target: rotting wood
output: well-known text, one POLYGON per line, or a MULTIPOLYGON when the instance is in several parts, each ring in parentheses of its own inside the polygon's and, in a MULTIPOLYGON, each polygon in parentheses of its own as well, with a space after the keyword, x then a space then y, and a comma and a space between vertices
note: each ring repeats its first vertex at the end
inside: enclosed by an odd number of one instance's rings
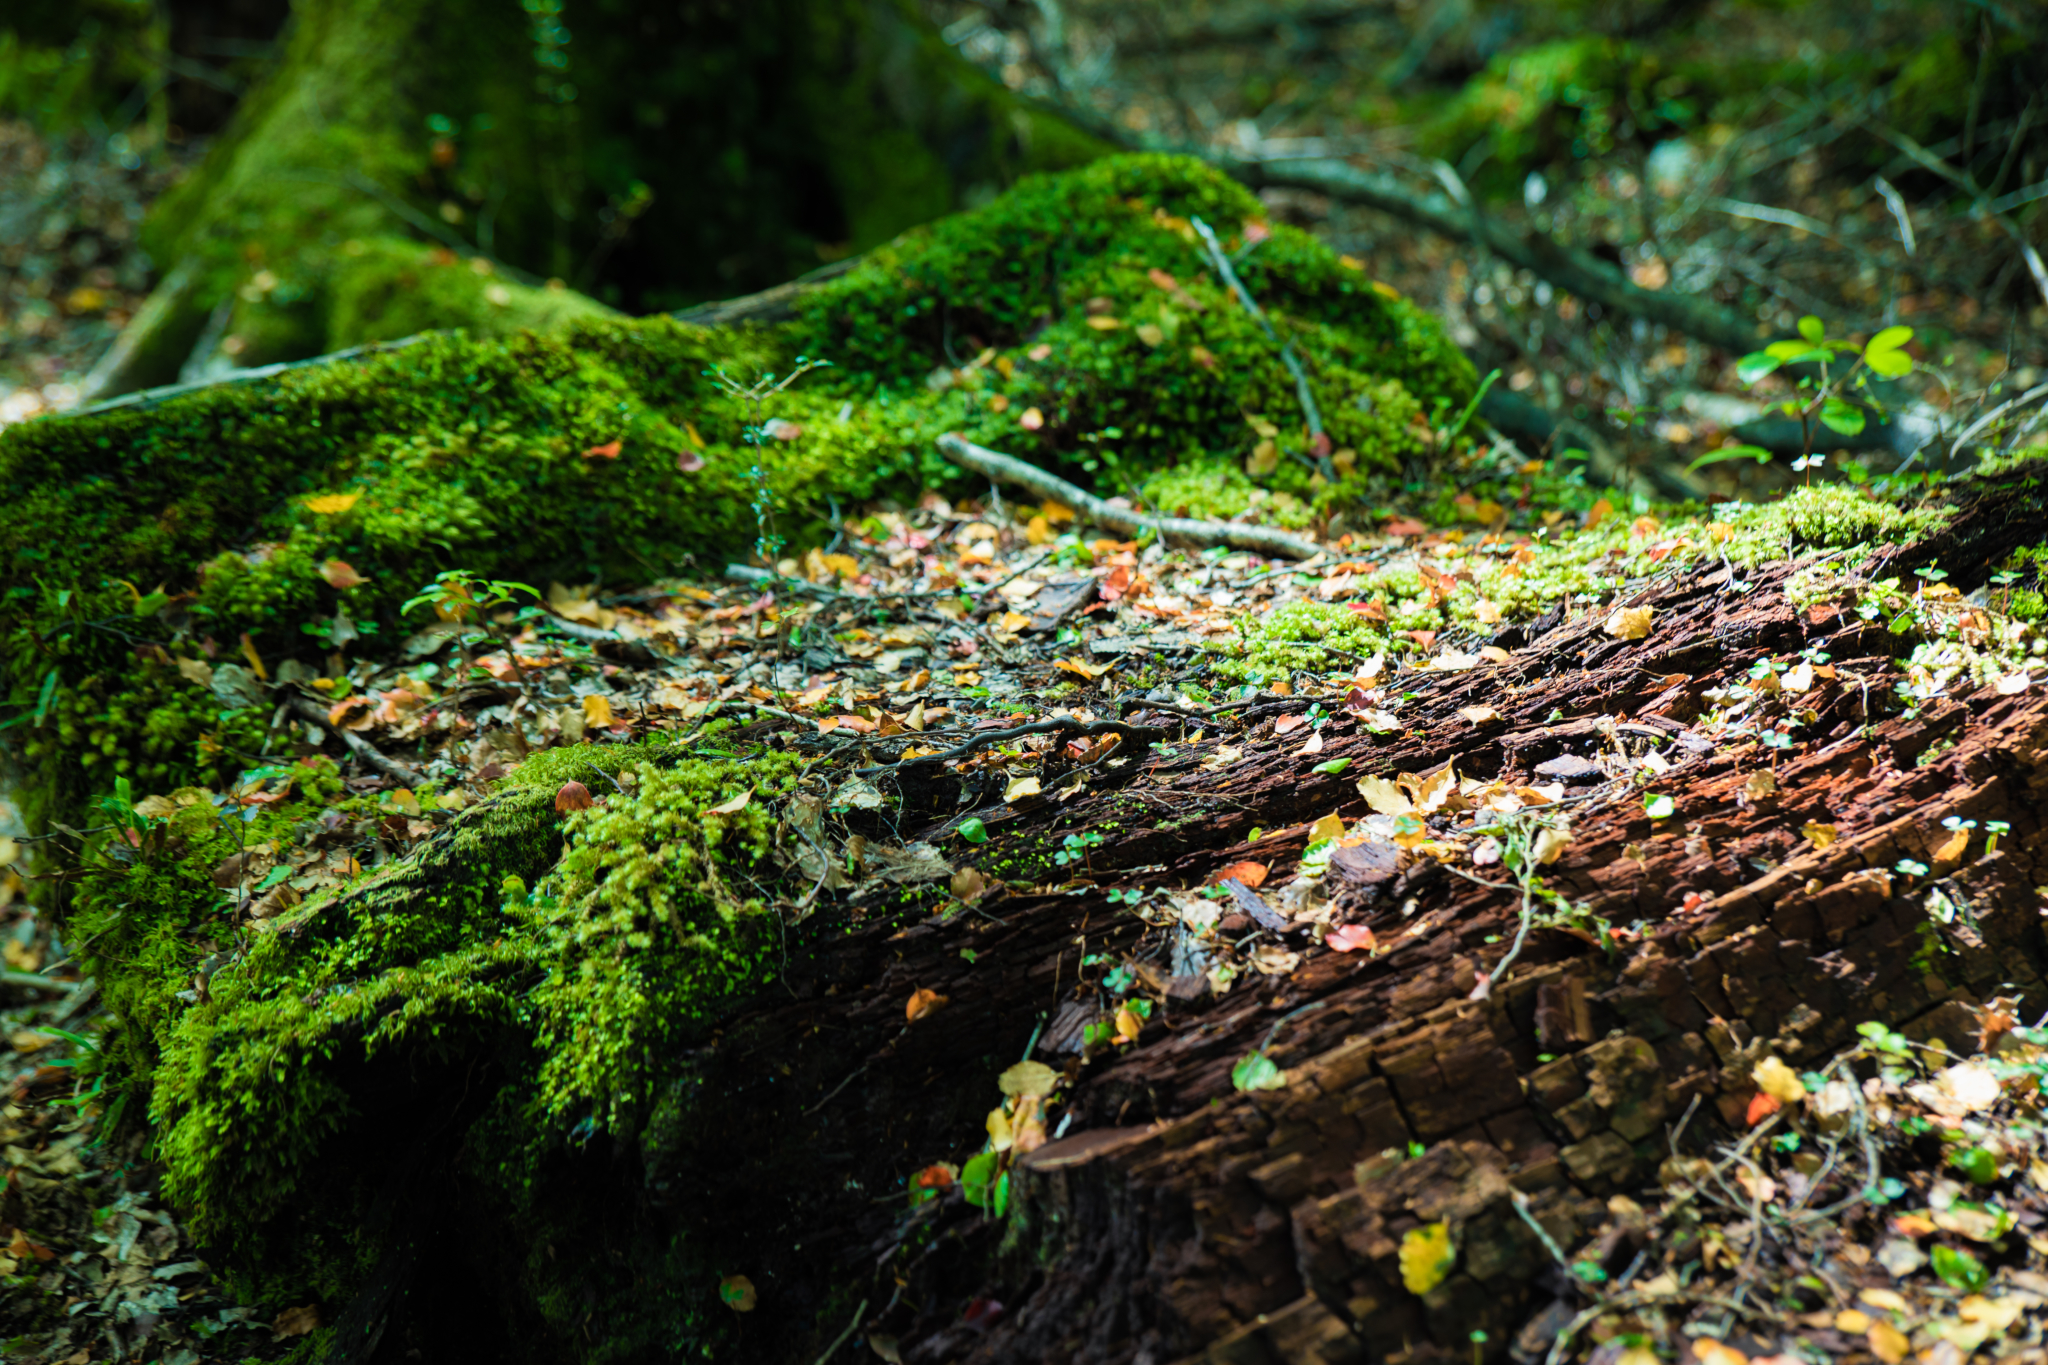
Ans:
MULTIPOLYGON (((1500 666, 1405 677, 1404 733, 1376 737, 1337 717, 1314 760, 1249 716, 1228 772, 1141 770, 1069 806, 1060 825, 1108 832, 1073 890, 1004 895, 970 914, 896 931, 859 924, 789 971, 796 1002, 767 1003, 732 1024, 705 1081, 730 1084, 736 1132, 778 1131, 834 1162, 778 1194, 807 1208, 802 1255, 761 1240, 761 1264, 790 1286, 820 1282, 812 1253, 899 1275, 905 1288, 868 1326, 897 1337, 905 1361, 1361 1360, 1408 1345, 1465 1355, 1476 1327, 1499 1349, 1557 1297, 1549 1256, 1515 1204, 1575 1254, 1616 1195, 1651 1177, 1682 1113, 1694 1144, 1740 1129, 1757 1059, 1817 1060, 1871 1018, 1925 1039, 1960 1028, 1963 1004, 2001 991, 2041 999, 2041 794, 2048 791, 2048 697, 1966 692, 1910 716, 1888 713, 1850 677, 1891 670, 1895 638, 1848 612, 1803 612, 1785 596, 1794 561, 1753 572, 1748 592, 1731 594, 1719 567, 1673 576, 1645 595, 1658 614, 1649 639, 1613 641, 1597 613, 1561 622, 1500 666), (1621 932, 1613 957, 1564 930, 1537 929, 1512 973, 1482 1002, 1467 997, 1508 946, 1518 898, 1417 865, 1363 871, 1343 902, 1391 951, 1313 956, 1293 975, 1251 980, 1223 998, 1161 994, 1143 1038, 1122 1057, 1074 1076, 1072 1128, 1025 1161, 1008 1222, 991 1222, 950 1194, 914 1213, 846 1194, 927 1160, 957 1159, 995 1097, 993 1077, 1067 1007, 1087 955, 1152 953, 1158 936, 1101 894, 1118 885, 1199 885, 1217 868, 1253 855, 1284 876, 1322 814, 1363 815, 1354 779, 1456 761, 1461 772, 1529 778, 1537 762, 1598 747, 1607 717, 1630 744, 1668 734, 1677 816, 1653 822, 1626 783, 1574 808, 1574 842, 1546 877, 1621 932), (1777 793, 1753 799, 1745 780, 1771 761, 1755 744, 1707 741, 1690 729, 1707 688, 1807 646, 1830 650, 1844 674, 1814 693, 1816 741, 1776 764, 1777 793), (1442 1219, 1452 1225, 1459 1270, 1427 1297, 1407 1293, 1394 1263, 1403 1229, 1442 1219), (1947 816, 2011 825, 1996 854, 1935 863, 1947 816), (1288 1086, 1246 1096, 1231 1088, 1231 1067, 1265 1037, 1288 1086), (1920 903, 1932 878, 1969 903, 1972 922, 1936 923, 1920 903), (951 1001, 930 1023, 903 1028, 904 999, 922 987, 951 1001), (1806 821, 1832 823, 1842 837, 1821 849, 1800 837, 1806 821), (1477 728, 1457 712, 1483 700, 1503 723, 1477 728), (858 1060, 862 1078, 799 1119, 858 1060), (1930 865, 1929 879, 1890 872, 1905 857, 1930 865), (1313 762, 1349 757, 1342 776, 1309 771, 1313 762), (1281 831, 1244 844, 1254 823, 1281 831)), ((2007 490, 1973 505, 1939 543, 1951 582, 1967 592, 1994 569, 2007 522, 2039 523, 2007 490)), ((948 855, 977 867, 1040 836, 1049 813, 982 807, 991 842, 948 855)), ((958 816, 908 792, 902 837, 932 837, 958 816)))

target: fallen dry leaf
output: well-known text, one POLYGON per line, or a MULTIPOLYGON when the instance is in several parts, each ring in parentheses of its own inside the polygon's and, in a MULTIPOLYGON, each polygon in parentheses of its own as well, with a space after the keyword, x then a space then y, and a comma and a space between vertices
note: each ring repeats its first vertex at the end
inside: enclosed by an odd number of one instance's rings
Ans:
POLYGON ((1308 836, 1310 843, 1327 839, 1340 839, 1344 837, 1345 829, 1341 816, 1333 812, 1316 821, 1310 828, 1308 836))
POLYGON ((1206 885, 1217 885, 1226 880, 1235 879, 1249 889, 1256 889, 1264 883, 1269 874, 1269 865, 1250 861, 1242 861, 1220 868, 1206 880, 1206 885))
POLYGON ((367 581, 350 565, 340 559, 329 559, 321 566, 321 577, 331 586, 341 591, 361 585, 367 581))
POLYGON ((582 458, 589 459, 600 458, 617 460, 622 450, 622 441, 615 439, 611 441, 585 449, 582 453, 582 458))
POLYGON ((750 1312, 756 1307, 758 1300, 757 1290, 749 1278, 743 1275, 732 1275, 721 1279, 719 1290, 721 1301, 736 1312, 750 1312))
POLYGON ((1623 640, 1641 640, 1651 633, 1654 610, 1651 606, 1644 606, 1618 608, 1607 618, 1604 627, 1607 634, 1623 640))
POLYGON ((1960 860, 1966 852, 1969 840, 1969 830, 1958 828, 1932 852, 1932 860, 1937 863, 1955 862, 1960 860))
POLYGON ((732 798, 708 809, 705 814, 720 815, 734 815, 747 806, 753 793, 753 789, 749 788, 732 798))
POLYGON ((1336 952, 1366 951, 1370 952, 1376 949, 1376 940, 1372 930, 1364 925, 1347 924, 1335 927, 1325 938, 1326 945, 1336 952))
POLYGON ((1040 778, 1033 776, 1014 778, 1007 786, 1004 799, 1008 803, 1014 803, 1027 797, 1039 795, 1041 791, 1040 778))
POLYGON ((1372 810, 1378 813, 1397 817, 1411 813, 1414 808, 1412 803, 1394 782, 1380 777, 1359 778, 1356 788, 1372 810))
POLYGON ((275 1338, 281 1339, 309 1334, 321 1325, 321 1314, 316 1304, 283 1309, 274 1320, 272 1326, 275 1338))
POLYGON ((585 696, 581 701, 586 725, 601 728, 609 728, 613 723, 613 710, 609 699, 605 696, 593 694, 585 696))
POLYGON ((913 1023, 933 1013, 948 1004, 948 998, 929 988, 919 988, 912 993, 906 1004, 906 1021, 913 1023))

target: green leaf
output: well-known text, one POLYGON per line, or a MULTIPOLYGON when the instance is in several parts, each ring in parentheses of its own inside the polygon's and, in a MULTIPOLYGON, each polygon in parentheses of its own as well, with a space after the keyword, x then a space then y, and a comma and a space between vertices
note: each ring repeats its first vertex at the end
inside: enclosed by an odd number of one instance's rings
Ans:
POLYGON ((1815 346, 1821 345, 1825 335, 1824 325, 1820 319, 1811 315, 1799 318, 1796 329, 1802 337, 1815 346))
POLYGON ((1766 352, 1756 352, 1745 356, 1738 362, 1737 373, 1739 379, 1746 385, 1752 385, 1778 369, 1781 363, 1780 359, 1766 352))
POLYGON ((989 837, 983 820, 979 817, 969 817, 957 827, 956 832, 965 840, 971 843, 981 843, 986 841, 989 837))
POLYGON ((1886 379, 1900 378, 1912 372, 1914 365, 1911 356, 1896 350, 1866 352, 1865 360, 1871 370, 1886 379))
POLYGON ((153 592, 140 598, 134 606, 133 613, 137 618, 146 618, 161 610, 170 600, 169 596, 162 592, 153 592))
POLYGON ((1643 797, 1643 807, 1647 815, 1654 820, 1668 819, 1676 813, 1676 804, 1671 796, 1660 793, 1651 793, 1643 797))
POLYGON ((1932 1266, 1938 1276, 1951 1286, 1966 1293, 1979 1293, 1988 1283, 1988 1273, 1980 1261, 1969 1252, 1944 1245, 1936 1245, 1931 1252, 1932 1266))
POLYGON ((1813 346, 1803 341, 1789 339, 1769 344, 1763 354, 1776 358, 1782 364, 1798 364, 1824 361, 1830 358, 1830 354, 1826 348, 1813 346))
POLYGON ((993 1200, 1000 1174, 998 1169, 1000 1158, 998 1153, 991 1151, 981 1153, 969 1159, 962 1168, 960 1178, 964 1199, 971 1205, 986 1208, 993 1200))
POLYGON ((1865 413, 1862 409, 1838 397, 1830 396, 1825 399, 1820 417, 1823 424, 1840 434, 1852 436, 1863 431, 1866 423, 1865 413))
POLYGON ((1991 1185, 1999 1178, 1996 1158, 1986 1149, 1974 1146, 1950 1153, 1949 1163, 1974 1183, 1980 1185, 1991 1185))
POLYGON ((1688 473, 1706 465, 1734 459, 1749 458, 1760 464, 1769 463, 1773 453, 1760 447, 1739 444, 1721 447, 1698 458, 1687 467, 1688 473))
POLYGON ((1871 352, 1897 350, 1905 345, 1914 335, 1913 328, 1896 325, 1884 329, 1871 338, 1866 348, 1866 357, 1871 352))
POLYGON ((1348 758, 1337 758, 1314 766, 1311 771, 1319 773, 1338 774, 1345 770, 1352 761, 1348 758))
POLYGON ((1245 1055, 1232 1069, 1231 1078, 1234 1088, 1241 1092, 1284 1088, 1287 1083, 1285 1072, 1260 1051, 1245 1055))
POLYGON ((59 670, 53 667, 46 675, 40 690, 34 713, 34 724, 40 726, 48 713, 55 696, 59 681, 59 670))

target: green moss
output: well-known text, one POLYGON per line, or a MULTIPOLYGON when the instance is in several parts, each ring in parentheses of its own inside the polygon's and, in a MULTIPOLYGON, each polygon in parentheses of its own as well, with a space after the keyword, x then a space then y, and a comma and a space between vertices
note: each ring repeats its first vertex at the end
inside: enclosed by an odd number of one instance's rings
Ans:
POLYGON ((1440 601, 1410 560, 1359 577, 1344 601, 1295 600, 1240 624, 1240 638, 1213 643, 1220 675, 1243 681, 1269 681, 1304 673, 1346 672, 1372 656, 1428 653, 1408 632, 1447 633, 1444 642, 1475 642, 1503 623, 1530 621, 1560 603, 1591 609, 1653 573, 1721 558, 1744 568, 1789 557, 1803 549, 1863 547, 1911 542, 1938 530, 1954 514, 1948 509, 1900 505, 1842 483, 1798 488, 1767 504, 1721 504, 1709 515, 1692 508, 1667 508, 1643 521, 1608 513, 1592 528, 1539 538, 1457 537, 1429 550, 1439 569, 1468 572, 1472 582, 1440 601), (1481 602, 1492 610, 1481 620, 1481 602))
MULTIPOLYGON (((318 1229, 332 1246, 377 1183, 373 1162, 329 1149, 333 1135, 351 1130, 364 1097, 455 1059, 496 1057, 503 1101, 525 1116, 523 1161, 562 1147, 571 1129, 638 1131, 673 1078, 668 1068, 713 1013, 766 975, 763 905, 743 888, 776 857, 772 802, 792 789, 800 760, 772 752, 741 761, 684 757, 655 746, 585 746, 545 754, 495 799, 450 820, 416 852, 249 931, 234 929, 230 899, 211 883, 212 866, 236 846, 209 805, 172 820, 181 851, 146 857, 87 897, 78 922, 135 958, 114 978, 133 1049, 152 1054, 150 1109, 171 1192, 199 1229, 272 1277, 334 1273, 263 1234, 288 1207, 299 1230, 318 1229), (564 818, 553 810, 557 774, 609 770, 624 789, 564 818), (202 992, 190 989, 203 939, 219 944, 202 992), (731 816, 706 810, 749 788, 754 801, 731 816)), ((243 836, 254 846, 305 814, 289 806, 261 816, 243 836)))

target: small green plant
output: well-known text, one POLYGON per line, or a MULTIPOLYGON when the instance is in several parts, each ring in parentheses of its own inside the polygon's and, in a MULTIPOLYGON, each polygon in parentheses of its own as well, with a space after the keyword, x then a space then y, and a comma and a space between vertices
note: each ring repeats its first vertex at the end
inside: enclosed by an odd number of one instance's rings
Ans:
MULTIPOLYGON (((464 627, 474 622, 491 638, 497 639, 489 614, 499 608, 517 605, 515 593, 524 592, 538 602, 540 593, 529 585, 509 580, 490 579, 468 570, 452 569, 439 574, 401 606, 401 615, 422 606, 431 607, 438 617, 464 627)), ((467 681, 474 667, 467 632, 463 631, 460 645, 462 664, 458 679, 467 681)), ((509 636, 503 641, 509 668, 524 690, 525 680, 509 636)))
POLYGON ((750 504, 757 522, 756 553, 763 563, 773 568, 787 540, 774 530, 774 499, 762 450, 769 439, 796 439, 802 429, 766 414, 765 403, 811 370, 830 366, 830 362, 799 355, 788 374, 780 377, 769 371, 746 385, 727 374, 721 366, 703 372, 727 393, 747 405, 750 419, 743 427, 743 440, 754 454, 747 476, 752 489, 750 504))
POLYGON ((1068 834, 1063 841, 1063 847, 1052 856, 1055 865, 1064 866, 1077 862, 1085 863, 1090 851, 1104 842, 1102 834, 1094 829, 1078 834, 1068 834))
MULTIPOLYGON (((1914 337, 1911 327, 1895 326, 1883 329, 1865 344, 1827 337, 1822 320, 1810 315, 1798 320, 1798 338, 1780 340, 1742 358, 1736 372, 1744 384, 1752 387, 1786 365, 1812 365, 1818 372, 1803 374, 1796 381, 1795 394, 1777 405, 1781 412, 1801 422, 1802 450, 1793 463, 1794 471, 1808 474, 1824 464, 1826 456, 1814 453, 1818 425, 1846 437, 1862 433, 1870 410, 1883 416, 1883 409, 1868 391, 1869 375, 1892 381, 1911 373, 1915 363, 1902 348, 1914 337), (1855 356, 1854 364, 1837 373, 1837 368, 1845 356, 1855 356), (1861 401, 1844 396, 1853 390, 1861 401)), ((1713 450, 1688 466, 1688 472, 1713 463, 1746 458, 1767 464, 1773 453, 1758 446, 1736 444, 1713 450)))

